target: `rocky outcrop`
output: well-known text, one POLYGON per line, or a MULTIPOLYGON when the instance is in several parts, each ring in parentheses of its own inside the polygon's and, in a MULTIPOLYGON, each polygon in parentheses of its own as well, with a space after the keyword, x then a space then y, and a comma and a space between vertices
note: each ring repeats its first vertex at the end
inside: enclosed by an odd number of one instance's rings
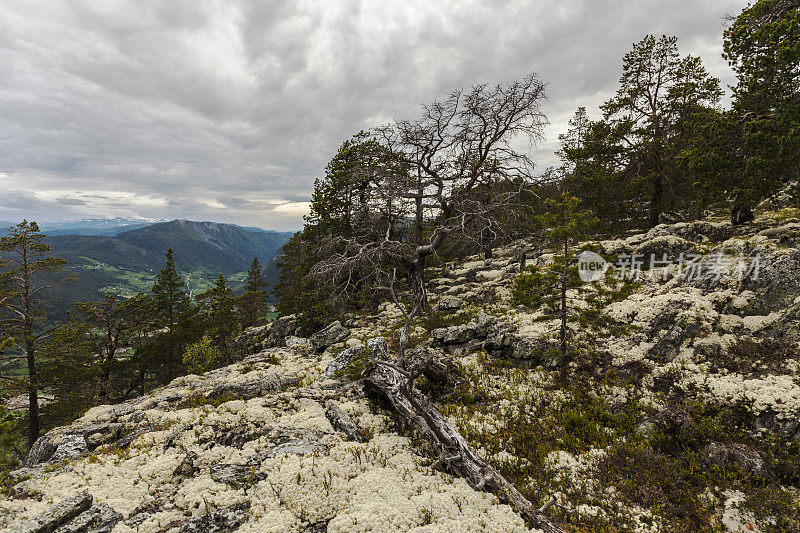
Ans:
POLYGON ((286 339, 297 334, 298 326, 294 315, 284 317, 281 317, 267 324, 248 328, 239 335, 234 342, 233 353, 239 358, 271 348, 286 346, 286 339))
POLYGON ((18 525, 15 529, 18 533, 107 533, 122 519, 121 515, 105 504, 99 504, 92 507, 93 497, 85 491, 65 499, 50 507, 33 518, 18 525))
POLYGON ((90 450, 94 449, 103 444, 115 441, 122 437, 123 425, 118 423, 101 423, 99 424, 90 424, 84 427, 72 428, 66 432, 59 428, 37 439, 27 456, 25 462, 25 466, 32 466, 40 463, 65 461, 77 457, 90 450))
POLYGON ((451 312, 457 310, 461 308, 463 304, 463 299, 453 296, 446 295, 439 299, 435 305, 434 309, 439 312, 451 312))
POLYGON ((195 518, 191 520, 180 529, 180 533, 227 533, 235 531, 242 524, 247 520, 250 504, 247 502, 231 506, 221 510, 212 512, 195 518))
MULTIPOLYGON (((658 532, 682 527, 662 517, 663 507, 633 504, 601 462, 604 457, 632 480, 640 463, 658 473, 690 453, 689 464, 774 488, 784 469, 762 444, 800 438, 800 357, 796 356, 800 331, 800 263, 795 222, 765 223, 758 221, 741 226, 703 221, 658 226, 648 232, 593 244, 605 251, 673 256, 692 250, 703 256, 699 264, 711 268, 719 251, 728 256, 761 254, 761 270, 757 279, 705 276, 692 280, 671 269, 662 276, 646 276, 634 285, 601 284, 592 303, 582 294, 569 294, 576 306, 591 306, 593 322, 571 322, 569 342, 577 351, 567 367, 567 384, 554 369, 558 324, 544 312, 515 305, 510 292, 523 248, 534 267, 543 267, 553 256, 530 241, 497 250, 497 259, 473 258, 431 274, 431 298, 436 314, 414 325, 402 368, 387 346, 403 316, 396 304, 385 301, 373 315, 346 316, 307 339, 298 337, 293 317, 244 332, 238 342, 241 361, 199 376, 185 376, 145 396, 117 406, 98 406, 70 426, 55 429, 38 440, 17 477, 27 476, 0 498, 0 527, 15 531, 33 517, 56 516, 58 531, 104 531, 113 524, 116 533, 140 531, 351 531, 356 526, 375 531, 431 530, 526 531, 521 518, 480 490, 492 490, 530 516, 567 517, 574 526, 658 532), (397 432, 404 416, 387 412, 387 404, 411 413, 442 455, 427 455, 397 432), (528 486, 515 488, 542 498, 522 506, 495 473, 524 471, 528 486), (65 497, 87 488, 95 497, 76 511, 58 511, 65 497), (781 337, 787 349, 777 358, 757 342, 781 337), (707 424, 732 419, 732 430, 706 431, 707 424), (363 390, 371 367, 373 384, 392 373, 394 381, 363 390), (438 320, 452 325, 430 331, 425 326, 438 320), (544 448, 546 473, 536 477, 544 448), (652 442, 670 445, 653 454, 652 442), (413 388, 404 380, 421 375, 413 388), (621 522, 602 521, 619 513, 621 522)), ((711 485, 703 492, 709 514, 728 512, 730 499, 711 485)), ((794 498, 794 484, 779 497, 794 498)))
POLYGON ((484 340, 491 334, 493 329, 496 325, 496 318, 486 314, 481 311, 474 321, 461 325, 435 329, 431 333, 435 341, 445 346, 459 345, 463 345, 471 341, 484 340))
POLYGON ((761 454, 756 450, 744 445, 735 443, 731 444, 726 444, 714 442, 706 446, 704 450, 704 454, 708 463, 717 467, 723 469, 735 464, 744 471, 761 478, 766 478, 769 474, 766 462, 761 454))
POLYGON ((346 339, 350 336, 350 330, 344 327, 339 321, 335 321, 309 337, 312 346, 315 350, 320 352, 333 345, 346 339))
POLYGON ((325 415, 330 422, 333 428, 344 433, 349 440, 363 441, 364 437, 363 433, 357 425, 346 413, 341 410, 336 402, 331 401, 326 405, 325 415))
POLYGON ((330 378, 345 370, 349 366, 358 358, 360 357, 365 361, 369 359, 387 359, 390 357, 386 341, 383 337, 376 337, 368 340, 366 346, 362 345, 353 346, 342 351, 330 362, 322 376, 322 379, 330 378))
MULTIPOLYGON (((0 529, 17 531, 30 515, 40 517, 33 526, 71 524, 69 531, 104 531, 114 522, 115 533, 142 531, 306 531, 312 526, 334 532, 351 531, 354 523, 369 524, 374 531, 404 530, 427 525, 447 530, 466 530, 481 521, 508 531, 526 531, 523 520, 508 507, 501 505, 458 480, 436 471, 415 451, 408 438, 400 437, 386 412, 374 406, 355 382, 320 380, 333 357, 331 351, 318 354, 299 348, 275 348, 246 357, 243 361, 199 376, 185 376, 125 406, 97 406, 72 425, 49 432, 30 459, 32 466, 13 475, 31 477, 0 498, 0 529), (78 443, 83 437, 86 448, 67 461, 49 462, 62 442, 78 443), (432 500, 458 502, 425 519, 418 511, 432 500), (65 492, 85 489, 96 496, 60 503, 65 492)), ((372 357, 389 359, 386 340, 376 336, 365 343, 372 357)))

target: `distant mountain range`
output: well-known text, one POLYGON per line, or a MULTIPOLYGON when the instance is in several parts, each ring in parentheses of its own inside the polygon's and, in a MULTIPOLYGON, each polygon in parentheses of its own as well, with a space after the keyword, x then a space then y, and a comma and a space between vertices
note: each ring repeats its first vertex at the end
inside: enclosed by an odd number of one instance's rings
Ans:
MULTIPOLYGON (((44 222, 39 224, 40 230, 49 236, 64 235, 98 235, 113 236, 125 231, 141 228, 158 222, 162 222, 166 220, 155 219, 114 217, 116 218, 92 218, 72 220, 60 222, 44 222)), ((9 227, 16 223, 5 221, 0 221, 0 236, 6 234, 9 227)))
POLYGON ((68 273, 78 279, 52 291, 51 297, 57 314, 67 313, 77 302, 95 300, 108 293, 127 298, 138 292, 149 290, 159 270, 163 267, 166 250, 172 247, 177 268, 186 281, 187 291, 191 294, 196 294, 209 288, 220 272, 227 277, 234 290, 240 290, 253 258, 258 257, 263 267, 263 277, 270 286, 276 282, 278 271, 275 264, 282 247, 293 234, 219 223, 178 220, 154 223, 132 222, 126 219, 103 219, 94 221, 72 221, 69 227, 41 227, 53 255, 68 260, 68 273))

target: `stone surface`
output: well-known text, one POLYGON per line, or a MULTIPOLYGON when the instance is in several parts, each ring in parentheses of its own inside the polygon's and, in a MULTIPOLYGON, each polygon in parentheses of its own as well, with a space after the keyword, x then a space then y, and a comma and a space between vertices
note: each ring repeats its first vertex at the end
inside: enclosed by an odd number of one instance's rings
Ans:
POLYGON ((434 329, 432 333, 434 339, 441 344, 445 345, 460 344, 466 343, 475 339, 485 339, 491 332, 496 322, 495 318, 480 311, 475 321, 463 325, 434 329))
POLYGON ((320 453, 327 453, 327 448, 317 442, 300 439, 295 440, 291 440, 271 448, 267 453, 267 457, 277 457, 283 455, 297 455, 301 456, 320 453))
POLYGON ((250 503, 242 503, 192 519, 180 529, 180 533, 228 533, 237 530, 240 525, 246 521, 248 512, 250 507, 250 503))
POLYGON ((363 433, 360 429, 346 413, 340 409, 336 402, 331 401, 326 405, 325 416, 330 422, 333 428, 345 434, 348 440, 363 441, 364 437, 363 433))
POLYGON ((71 520, 90 508, 93 498, 88 492, 84 491, 61 501, 35 517, 15 528, 15 532, 20 533, 50 533, 56 530, 60 526, 71 520))
POLYGON ((239 358, 268 349, 278 347, 285 346, 287 337, 293 336, 297 331, 297 323, 293 314, 285 317, 281 317, 270 323, 263 325, 248 328, 239 335, 234 342, 234 352, 239 358))
POLYGON ((359 355, 366 357, 368 354, 368 349, 362 345, 361 345, 348 348, 339 353, 327 366, 320 379, 326 379, 334 377, 340 372, 344 371, 359 355))
POLYGON ((741 444, 724 444, 715 442, 705 446, 704 453, 708 462, 720 468, 725 468, 735 463, 740 468, 746 472, 762 478, 768 476, 768 470, 764 459, 758 451, 741 444))
POLYGON ((210 466, 210 474, 213 480, 222 483, 235 487, 242 487, 252 485, 256 479, 256 472, 252 467, 243 465, 233 464, 215 464, 210 466))
POLYGON ((110 533, 118 522, 122 520, 122 515, 105 503, 99 503, 56 529, 54 533, 110 533))
POLYGON ((180 464, 173 473, 176 478, 180 479, 191 478, 200 470, 194 464, 198 457, 195 452, 190 451, 189 450, 180 464))
POLYGON ((84 436, 80 434, 68 434, 59 442, 53 455, 50 459, 50 462, 56 462, 65 461, 77 457, 86 451, 88 448, 86 440, 84 436))
POLYGON ((24 465, 28 467, 49 461, 55 452, 56 450, 56 445, 52 442, 58 433, 54 430, 38 438, 34 443, 24 461, 24 465))
POLYGON ((285 344, 287 348, 304 348, 306 347, 311 348, 311 344, 307 338, 298 337, 294 336, 287 336, 285 339, 285 344))
POLYGON ((461 308, 463 304, 463 299, 453 296, 444 296, 436 303, 435 310, 441 312, 449 312, 454 311, 461 308))
POLYGON ((644 262, 649 265, 650 258, 653 257, 655 261, 662 260, 665 256, 670 260, 674 260, 683 253, 687 253, 694 250, 695 244, 681 237, 671 236, 661 236, 650 239, 644 242, 634 249, 634 254, 639 255, 644 262))
POLYGON ((342 341, 350 336, 350 330, 341 325, 340 321, 336 321, 310 336, 309 340, 316 351, 323 351, 330 346, 342 341))

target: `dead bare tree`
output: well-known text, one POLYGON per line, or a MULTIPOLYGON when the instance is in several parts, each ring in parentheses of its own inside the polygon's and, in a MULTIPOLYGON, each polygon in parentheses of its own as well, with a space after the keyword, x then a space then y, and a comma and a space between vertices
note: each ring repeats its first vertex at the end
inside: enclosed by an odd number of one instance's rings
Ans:
POLYGON ((497 222, 511 213, 521 212, 520 193, 531 184, 533 164, 528 155, 516 149, 517 143, 527 142, 529 147, 541 138, 546 119, 540 108, 545 96, 545 86, 535 74, 506 85, 478 85, 467 91, 455 89, 444 100, 423 107, 421 119, 401 120, 374 129, 373 136, 392 163, 375 167, 376 172, 366 181, 372 187, 361 207, 369 207, 371 213, 363 215, 364 231, 348 235, 334 235, 319 244, 324 259, 312 267, 312 275, 335 284, 343 294, 371 275, 377 285, 394 294, 406 317, 397 360, 402 363, 410 324, 427 306, 425 271, 428 258, 436 253, 448 239, 485 246, 503 235, 508 226, 497 222), (405 307, 393 291, 398 278, 404 278, 410 289, 411 302, 405 307))

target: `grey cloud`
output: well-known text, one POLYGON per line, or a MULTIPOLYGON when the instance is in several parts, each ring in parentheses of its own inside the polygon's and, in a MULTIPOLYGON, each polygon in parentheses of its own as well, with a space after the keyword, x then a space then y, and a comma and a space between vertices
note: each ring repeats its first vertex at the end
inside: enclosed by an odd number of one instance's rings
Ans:
POLYGON ((54 202, 61 205, 71 205, 84 206, 88 204, 85 200, 72 198, 57 198, 54 202))
POLYGON ((0 187, 29 193, 20 204, 0 199, 0 218, 58 216, 138 215, 162 218, 202 218, 284 229, 300 226, 302 205, 339 144, 354 133, 393 118, 416 116, 420 103, 429 102, 455 86, 508 81, 535 70, 548 83, 549 99, 544 108, 551 120, 546 141, 532 154, 541 168, 552 163, 558 135, 577 106, 586 105, 591 112, 615 90, 623 54, 646 33, 678 35, 682 52, 700 55, 713 73, 729 84, 733 76, 721 56, 722 13, 740 11, 746 2, 729 0, 656 2, 652 1, 568 0, 556 3, 509 0, 475 2, 413 0, 378 2, 340 0, 336 2, 231 0, 107 3, 84 0, 31 0, 0 5, 0 64, 9 66, 0 81, 0 187))

